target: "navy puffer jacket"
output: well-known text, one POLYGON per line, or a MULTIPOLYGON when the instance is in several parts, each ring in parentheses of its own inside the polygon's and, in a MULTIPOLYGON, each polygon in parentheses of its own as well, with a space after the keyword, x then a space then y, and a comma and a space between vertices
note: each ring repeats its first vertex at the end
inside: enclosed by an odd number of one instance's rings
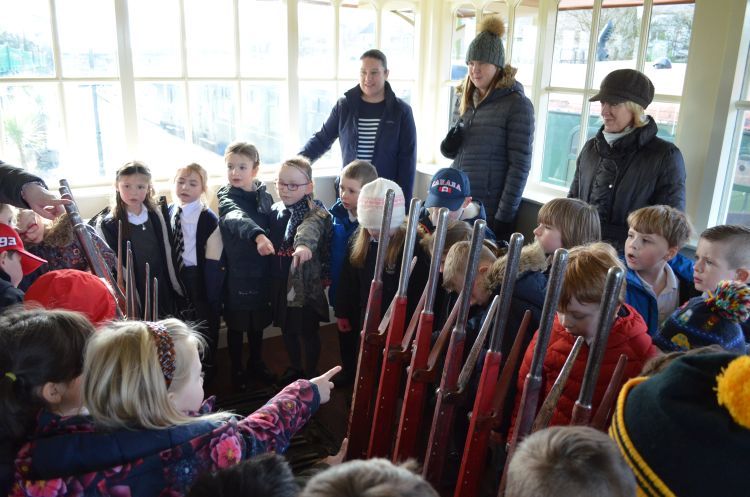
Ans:
MULTIPOLYGON (((471 105, 460 117, 463 122, 463 137, 461 145, 454 157, 451 167, 464 171, 470 180, 472 197, 482 202, 486 209, 488 219, 506 223, 514 223, 531 166, 532 147, 534 131, 534 111, 530 100, 525 96, 522 85, 515 80, 515 69, 507 64, 504 69, 505 75, 499 81, 494 90, 475 107, 471 105)), ((456 108, 454 115, 457 121, 458 112, 456 108)))

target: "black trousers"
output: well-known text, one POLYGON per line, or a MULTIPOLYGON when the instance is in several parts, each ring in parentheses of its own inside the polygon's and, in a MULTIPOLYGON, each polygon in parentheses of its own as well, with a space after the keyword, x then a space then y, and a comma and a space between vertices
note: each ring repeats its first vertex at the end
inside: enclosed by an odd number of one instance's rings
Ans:
POLYGON ((319 330, 319 317, 316 312, 306 305, 302 307, 286 307, 286 317, 282 331, 283 340, 290 360, 290 367, 299 371, 303 371, 308 378, 318 374, 317 368, 321 350, 321 344, 319 330), (304 354, 304 367, 302 360, 304 354))
POLYGON ((185 319, 193 322, 193 326, 206 340, 208 347, 204 354, 203 361, 204 367, 215 368, 216 348, 217 350, 220 322, 220 313, 209 305, 205 294, 205 290, 199 268, 195 266, 183 267, 179 274, 187 292, 190 305, 183 313, 185 319))

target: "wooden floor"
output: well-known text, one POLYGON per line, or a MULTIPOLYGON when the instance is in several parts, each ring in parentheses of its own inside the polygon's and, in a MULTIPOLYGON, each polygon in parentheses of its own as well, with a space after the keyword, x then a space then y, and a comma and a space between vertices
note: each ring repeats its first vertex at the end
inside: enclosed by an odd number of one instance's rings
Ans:
MULTIPOLYGON (((267 385, 252 382, 246 395, 233 393, 230 380, 229 361, 227 348, 219 349, 217 359, 219 364, 217 375, 206 389, 206 395, 216 395, 219 408, 225 407, 262 405, 271 396, 286 385, 267 385)), ((331 400, 320 408, 313 419, 315 425, 325 431, 321 443, 324 449, 335 452, 346 434, 348 418, 348 406, 351 400, 352 388, 348 387, 340 390, 335 389, 332 393, 331 400)), ((321 326, 320 332, 322 349, 318 371, 324 372, 340 363, 339 351, 338 336, 335 324, 321 326)), ((263 357, 266 364, 274 373, 280 376, 289 364, 281 335, 264 339, 263 357)), ((248 357, 247 344, 244 358, 248 357)))

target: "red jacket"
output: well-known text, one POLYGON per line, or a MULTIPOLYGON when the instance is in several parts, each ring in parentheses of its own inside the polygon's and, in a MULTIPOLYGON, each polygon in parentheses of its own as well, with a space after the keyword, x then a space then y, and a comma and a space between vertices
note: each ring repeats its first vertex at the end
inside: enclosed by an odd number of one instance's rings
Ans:
MULTIPOLYGON (((643 318, 630 305, 622 304, 627 312, 627 316, 620 316, 615 319, 604 355, 592 402, 592 412, 596 412, 621 354, 625 354, 628 359, 625 369, 623 381, 638 375, 646 361, 659 353, 658 349, 653 345, 643 318)), ((556 315, 543 365, 542 384, 539 399, 540 406, 551 389, 571 350, 576 338, 566 331, 556 315)), ((580 392, 588 358, 589 347, 585 342, 574 364, 567 382, 549 425, 569 425, 573 408, 580 392)), ((529 372, 538 335, 537 331, 526 351, 518 375, 518 395, 516 396, 511 429, 507 439, 512 434, 526 376, 529 372)))

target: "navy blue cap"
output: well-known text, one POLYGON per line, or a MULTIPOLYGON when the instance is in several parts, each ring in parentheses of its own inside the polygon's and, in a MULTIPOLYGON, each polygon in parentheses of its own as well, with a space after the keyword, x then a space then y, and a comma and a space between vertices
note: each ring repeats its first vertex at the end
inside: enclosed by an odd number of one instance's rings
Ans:
POLYGON ((424 205, 426 208, 431 207, 445 207, 452 211, 459 209, 462 205, 466 197, 471 196, 469 179, 464 172, 458 169, 450 168, 442 168, 432 177, 428 195, 424 205))

